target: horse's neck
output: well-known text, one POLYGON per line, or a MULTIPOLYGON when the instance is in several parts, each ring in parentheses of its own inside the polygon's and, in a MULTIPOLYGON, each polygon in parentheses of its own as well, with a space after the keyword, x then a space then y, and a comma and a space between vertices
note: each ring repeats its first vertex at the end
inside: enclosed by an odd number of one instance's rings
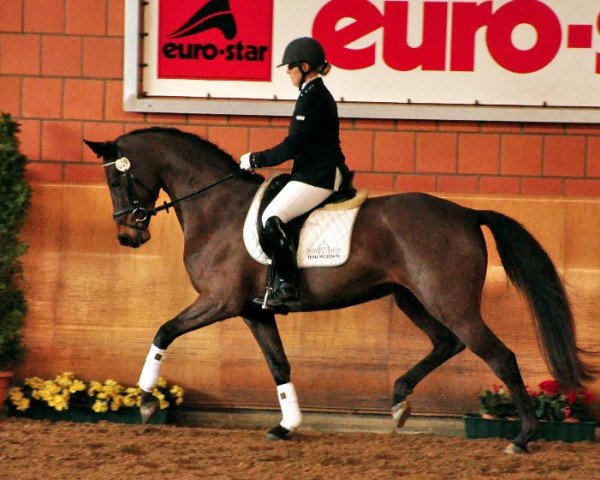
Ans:
MULTIPOLYGON (((239 222, 241 227, 243 220, 258 186, 249 181, 238 178, 232 178, 205 191, 175 205, 175 209, 180 225, 186 235, 192 232, 203 232, 207 234, 217 228, 239 222)), ((191 194, 218 182, 232 173, 228 168, 200 168, 196 165, 187 165, 182 168, 174 168, 171 175, 163 179, 163 188, 172 201, 191 194)))

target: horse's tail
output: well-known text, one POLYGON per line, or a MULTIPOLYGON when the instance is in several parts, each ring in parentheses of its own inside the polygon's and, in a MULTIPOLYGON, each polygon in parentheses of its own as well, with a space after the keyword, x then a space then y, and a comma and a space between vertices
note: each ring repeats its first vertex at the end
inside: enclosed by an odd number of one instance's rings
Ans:
POLYGON ((493 235, 502 264, 511 282, 524 293, 536 320, 538 344, 547 366, 555 379, 565 388, 581 388, 583 383, 592 380, 597 372, 581 359, 582 350, 576 344, 574 323, 570 305, 563 284, 556 271, 554 264, 538 241, 518 222, 502 214, 492 211, 477 211, 479 223, 489 227, 493 235))

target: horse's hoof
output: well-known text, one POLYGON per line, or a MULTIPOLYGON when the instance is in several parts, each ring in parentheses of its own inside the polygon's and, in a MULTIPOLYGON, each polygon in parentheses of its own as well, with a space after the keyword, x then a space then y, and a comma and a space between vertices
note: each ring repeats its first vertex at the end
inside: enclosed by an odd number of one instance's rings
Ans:
POLYGON ((522 447, 517 445, 513 443, 512 443, 508 445, 508 446, 504 451, 505 453, 510 454, 524 454, 529 453, 527 447, 522 447))
POLYGON ((266 440, 271 441, 285 440, 289 438, 288 436, 291 431, 285 428, 280 425, 278 425, 273 428, 268 432, 266 436, 266 440))
POLYGON ((402 428, 410 415, 411 411, 411 406, 409 401, 405 400, 400 402, 393 406, 391 411, 393 419, 397 428, 402 428))
POLYGON ((153 402, 142 403, 140 406, 140 412, 143 424, 148 424, 152 418, 158 410, 158 402, 152 401, 153 402))

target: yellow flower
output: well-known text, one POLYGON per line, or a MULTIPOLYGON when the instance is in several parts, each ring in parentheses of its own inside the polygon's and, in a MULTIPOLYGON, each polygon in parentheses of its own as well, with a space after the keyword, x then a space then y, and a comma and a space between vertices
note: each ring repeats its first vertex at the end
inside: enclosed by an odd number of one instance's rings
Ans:
POLYGON ((138 406, 139 397, 129 394, 131 395, 127 395, 122 398, 123 405, 126 407, 133 407, 138 406))
POLYGON ((69 408, 69 398, 68 394, 63 394, 61 395, 56 395, 47 400, 48 405, 55 408, 55 410, 60 411, 64 410, 69 408))
POLYGON ((55 382, 59 385, 63 387, 67 387, 71 385, 73 381, 73 376, 75 375, 71 372, 64 372, 60 375, 59 375, 55 378, 55 382))
POLYGON ((107 402, 100 400, 96 400, 92 407, 93 411, 97 413, 103 413, 107 411, 108 410, 108 406, 107 402))
POLYGON ((26 398, 23 398, 19 400, 15 405, 18 411, 26 411, 30 406, 30 400, 26 398))
POLYGON ((84 391, 86 388, 86 386, 84 382, 80 380, 74 380, 72 384, 69 387, 69 392, 71 393, 75 393, 80 391, 84 391))
POLYGON ((159 403, 160 409, 167 409, 170 405, 171 404, 167 401, 163 399, 160 399, 159 403))
POLYGON ((25 385, 29 386, 33 389, 38 389, 43 388, 44 382, 44 380, 38 377, 31 377, 25 379, 25 385))
POLYGON ((166 388, 167 386, 167 382, 165 378, 161 377, 159 377, 157 381, 157 386, 160 388, 166 388))

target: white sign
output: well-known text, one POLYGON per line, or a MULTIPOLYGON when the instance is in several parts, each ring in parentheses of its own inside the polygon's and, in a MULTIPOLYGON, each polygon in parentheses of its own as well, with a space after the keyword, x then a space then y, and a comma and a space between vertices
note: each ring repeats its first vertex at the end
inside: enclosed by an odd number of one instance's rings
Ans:
POLYGON ((298 95, 283 67, 277 69, 288 41, 301 36, 312 36, 322 43, 333 68, 325 81, 339 103, 340 116, 352 117, 577 122, 600 122, 600 5, 597 1, 527 0, 453 1, 393 0, 253 0, 150 0, 141 14, 138 1, 128 0, 127 9, 125 103, 130 110, 203 113, 290 115, 290 104, 298 95), (138 38, 142 38, 143 63, 141 89, 138 82, 138 38), (146 36, 139 36, 140 19, 146 36))

